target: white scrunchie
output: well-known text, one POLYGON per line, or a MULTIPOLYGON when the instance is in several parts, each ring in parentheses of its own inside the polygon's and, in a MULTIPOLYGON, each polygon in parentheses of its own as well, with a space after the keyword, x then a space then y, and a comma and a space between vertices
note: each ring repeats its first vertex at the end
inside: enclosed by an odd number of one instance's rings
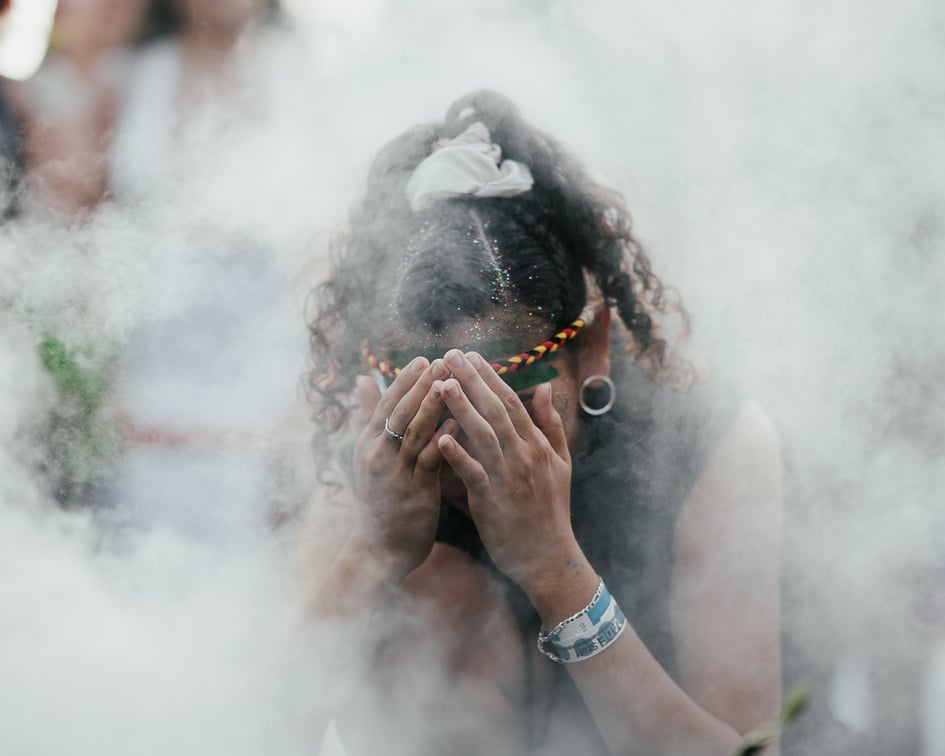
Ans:
POLYGON ((489 131, 483 123, 475 122, 454 139, 437 141, 432 153, 419 164, 406 184, 406 194, 411 207, 415 212, 426 209, 441 200, 459 196, 492 197, 509 197, 519 195, 532 188, 534 181, 529 169, 525 164, 512 160, 501 160, 501 147, 491 142, 489 131))

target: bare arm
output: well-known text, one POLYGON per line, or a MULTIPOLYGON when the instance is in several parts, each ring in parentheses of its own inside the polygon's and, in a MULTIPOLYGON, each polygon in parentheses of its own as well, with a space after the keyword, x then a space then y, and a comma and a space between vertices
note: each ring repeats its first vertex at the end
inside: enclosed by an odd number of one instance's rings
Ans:
MULTIPOLYGON (((675 560, 670 601, 673 629, 682 688, 661 668, 630 627, 611 649, 584 662, 567 666, 614 754, 647 747, 653 753, 731 755, 745 733, 776 717, 781 695, 779 616, 779 539, 781 520, 780 462, 776 437, 758 405, 749 405, 722 440, 683 507, 675 533, 675 560)), ((542 610, 546 626, 584 607, 576 595, 574 604, 554 600, 542 610)), ((594 589, 586 584, 583 595, 594 589)))
POLYGON ((781 704, 780 614, 780 539, 782 520, 782 489, 780 451, 777 436, 762 408, 751 402, 723 439, 694 487, 677 521, 671 612, 682 684, 702 707, 744 732, 774 718, 781 704))
MULTIPOLYGON (((780 482, 776 440, 759 409, 750 406, 723 439, 682 511, 675 536, 679 559, 673 575, 672 609, 683 680, 680 688, 662 668, 630 627, 602 653, 568 667, 611 751, 728 756, 736 750, 744 733, 775 716, 780 693, 777 599, 778 552, 776 547, 780 525, 780 482), (745 541, 756 545, 744 552, 745 541)), ((470 508, 484 542, 497 565, 524 588, 548 628, 585 607, 599 581, 592 568, 576 571, 567 562, 586 562, 570 528, 567 496, 570 462, 563 430, 548 390, 535 390, 532 429, 510 390, 487 367, 478 369, 481 385, 470 366, 453 366, 453 374, 464 391, 447 390, 447 404, 468 436, 469 452, 447 436, 439 441, 445 457, 467 484, 470 508)))

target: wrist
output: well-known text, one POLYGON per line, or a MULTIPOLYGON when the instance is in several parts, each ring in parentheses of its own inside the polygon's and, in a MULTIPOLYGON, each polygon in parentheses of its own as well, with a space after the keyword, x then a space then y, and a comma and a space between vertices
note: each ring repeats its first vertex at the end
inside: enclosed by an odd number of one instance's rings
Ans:
POLYGON ((344 542, 306 600, 308 613, 314 618, 327 618, 333 620, 348 620, 363 617, 373 611, 375 607, 389 599, 392 592, 400 583, 399 573, 394 564, 378 556, 378 552, 370 547, 370 542, 353 531, 344 542))
POLYGON ((342 548, 339 558, 363 574, 372 581, 377 583, 380 589, 398 586, 415 566, 407 555, 389 547, 384 540, 369 532, 356 528, 349 536, 342 548))
POLYGON ((577 543, 573 542, 569 547, 556 552, 555 556, 547 560, 539 573, 522 585, 523 589, 538 613, 543 625, 547 627, 553 627, 563 620, 586 607, 598 588, 599 577, 584 555, 577 543))

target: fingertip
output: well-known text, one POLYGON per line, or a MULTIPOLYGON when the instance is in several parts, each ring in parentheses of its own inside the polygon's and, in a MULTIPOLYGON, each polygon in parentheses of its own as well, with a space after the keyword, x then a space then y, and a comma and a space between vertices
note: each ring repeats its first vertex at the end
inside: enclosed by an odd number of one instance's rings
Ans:
POLYGON ((552 400, 552 387, 550 383, 546 382, 536 387, 533 406, 535 412, 534 417, 536 422, 540 425, 554 424, 556 420, 560 418, 554 408, 552 400))
POLYGON ((428 367, 429 362, 425 356, 418 356, 409 362, 405 369, 405 372, 420 372, 428 367))
POLYGON ((450 371, 446 366, 442 358, 436 358, 431 364, 431 372, 434 378, 442 380, 450 376, 450 371))
POLYGON ((455 441, 451 435, 447 434, 442 434, 437 441, 437 446, 442 452, 447 453, 452 452, 455 447, 455 441))
POLYGON ((458 430, 458 425, 456 421, 452 419, 448 419, 443 422, 440 428, 441 435, 448 436, 453 436, 458 430))
POLYGON ((465 354, 467 359, 474 368, 478 370, 482 369, 486 365, 484 358, 475 351, 470 351, 465 354))
POLYGON ((445 381, 439 382, 440 386, 439 387, 440 392, 446 395, 446 396, 454 398, 459 396, 461 389, 459 382, 454 378, 451 377, 445 381))

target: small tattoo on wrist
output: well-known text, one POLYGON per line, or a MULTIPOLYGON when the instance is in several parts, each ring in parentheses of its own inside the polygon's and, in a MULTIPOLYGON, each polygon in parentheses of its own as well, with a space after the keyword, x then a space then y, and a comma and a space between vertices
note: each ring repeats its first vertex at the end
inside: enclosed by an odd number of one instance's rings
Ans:
POLYGON ((586 563, 581 563, 567 558, 565 565, 573 568, 577 570, 582 570, 586 567, 586 563))

